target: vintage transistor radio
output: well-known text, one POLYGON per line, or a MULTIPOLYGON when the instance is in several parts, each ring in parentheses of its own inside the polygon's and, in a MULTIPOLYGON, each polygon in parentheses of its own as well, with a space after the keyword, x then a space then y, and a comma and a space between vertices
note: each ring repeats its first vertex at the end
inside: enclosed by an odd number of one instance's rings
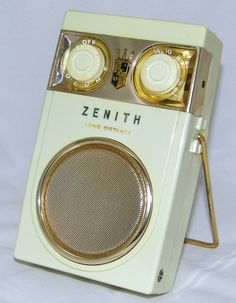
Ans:
POLYGON ((17 259, 143 293, 156 294, 167 292, 172 288, 184 241, 206 246, 207 244, 185 238, 188 223, 202 159, 205 168, 214 238, 213 246, 217 245, 217 239, 206 156, 205 136, 207 136, 209 121, 218 78, 222 45, 215 35, 203 26, 86 13, 68 12, 65 17, 58 44, 47 89, 46 98, 28 181, 15 252, 17 259))

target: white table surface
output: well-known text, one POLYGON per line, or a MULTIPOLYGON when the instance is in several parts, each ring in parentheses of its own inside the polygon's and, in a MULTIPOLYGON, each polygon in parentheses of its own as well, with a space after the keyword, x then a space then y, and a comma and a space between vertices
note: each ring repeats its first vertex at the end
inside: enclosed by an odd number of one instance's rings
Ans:
MULTIPOLYGON (((126 1, 98 0, 63 0, 52 0, 36 1, 32 0, 10 1, 0 0, 0 174, 0 303, 55 302, 114 302, 161 302, 236 303, 236 184, 235 180, 236 160, 236 76, 236 1, 232 0, 219 1, 211 0, 192 1, 188 0, 132 0, 126 1), (130 292, 30 265, 18 263, 12 257, 28 171, 32 154, 49 74, 58 36, 64 13, 69 9, 158 19, 200 24, 204 24, 217 34, 224 43, 221 73, 210 132, 209 152, 216 211, 221 246, 214 251, 185 245, 179 269, 173 291, 166 295, 146 297, 130 292)), ((210 239, 210 230, 207 216, 206 201, 201 180, 196 199, 189 231, 192 237, 210 239)))

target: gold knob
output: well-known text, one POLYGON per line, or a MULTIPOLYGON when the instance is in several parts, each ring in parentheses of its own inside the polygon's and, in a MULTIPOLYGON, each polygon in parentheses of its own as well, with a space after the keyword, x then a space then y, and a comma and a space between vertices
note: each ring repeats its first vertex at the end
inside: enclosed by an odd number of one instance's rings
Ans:
POLYGON ((87 92, 92 91, 102 86, 108 73, 110 65, 111 58, 110 53, 108 48, 103 41, 94 37, 82 37, 74 43, 65 53, 62 62, 62 68, 64 72, 64 76, 68 84, 68 88, 79 91, 83 92, 87 92))
POLYGON ((186 60, 184 50, 171 46, 158 44, 148 48, 142 52, 138 59, 133 75, 133 81, 135 90, 139 98, 146 102, 155 104, 162 103, 180 92, 185 83, 187 74, 186 60))

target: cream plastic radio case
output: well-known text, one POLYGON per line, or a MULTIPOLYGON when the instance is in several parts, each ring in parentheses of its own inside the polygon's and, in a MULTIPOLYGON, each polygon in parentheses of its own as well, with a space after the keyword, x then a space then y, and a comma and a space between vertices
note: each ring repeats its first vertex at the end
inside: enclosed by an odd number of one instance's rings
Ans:
POLYGON ((45 102, 29 175, 15 251, 17 259, 146 294, 159 294, 167 292, 172 288, 183 246, 200 169, 202 146, 198 139, 199 132, 206 137, 218 78, 222 45, 215 35, 203 26, 76 12, 68 12, 65 16, 50 76, 45 102))

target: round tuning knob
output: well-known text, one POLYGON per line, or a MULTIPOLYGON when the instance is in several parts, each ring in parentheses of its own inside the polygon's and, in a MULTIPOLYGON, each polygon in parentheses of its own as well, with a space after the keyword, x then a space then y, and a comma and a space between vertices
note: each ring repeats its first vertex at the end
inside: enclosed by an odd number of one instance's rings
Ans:
POLYGON ((186 68, 184 58, 182 54, 182 50, 177 48, 165 45, 155 45, 148 48, 142 53, 138 59, 133 75, 133 81, 135 90, 139 98, 146 102, 151 103, 157 104, 162 101, 167 100, 178 93, 182 88, 186 78, 186 68))
POLYGON ((141 80, 144 86, 148 89, 154 92, 159 93, 165 92, 170 90, 174 88, 179 81, 180 77, 180 69, 179 65, 175 59, 168 55, 164 54, 157 54, 151 56, 146 60, 144 62, 141 68, 141 80))

